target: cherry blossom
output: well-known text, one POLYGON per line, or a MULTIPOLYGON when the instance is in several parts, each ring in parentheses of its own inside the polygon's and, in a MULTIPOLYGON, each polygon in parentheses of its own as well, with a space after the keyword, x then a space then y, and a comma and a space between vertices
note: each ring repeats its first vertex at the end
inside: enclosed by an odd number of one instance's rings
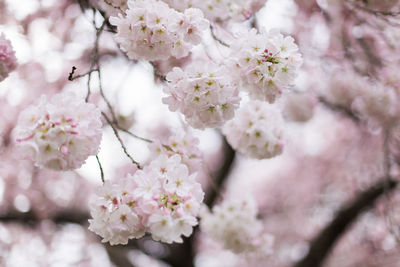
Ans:
POLYGON ((236 149, 245 155, 249 157, 260 159, 270 158, 278 155, 282 153, 284 144, 284 128, 282 116, 278 108, 269 104, 259 101, 250 101, 240 108, 234 118, 226 123, 223 129, 223 132, 226 136, 229 143, 236 149))
POLYGON ((172 56, 179 58, 187 56, 192 47, 201 41, 201 34, 208 26, 208 21, 204 19, 201 11, 196 9, 186 9, 183 13, 176 11, 163 2, 154 0, 150 0, 146 1, 142 0, 129 0, 125 16, 119 13, 118 17, 111 17, 110 22, 118 28, 118 32, 114 39, 120 44, 121 49, 125 51, 130 59, 140 59, 152 61, 157 60, 165 60, 172 56))
POLYGON ((149 144, 149 147, 153 155, 150 157, 155 158, 162 154, 168 155, 170 157, 177 154, 181 156, 182 160, 182 163, 186 165, 190 173, 200 172, 203 171, 203 156, 198 146, 200 141, 194 135, 189 132, 179 132, 170 136, 165 141, 162 139, 149 144))
POLYGON ((237 67, 237 71, 241 74, 242 86, 249 94, 251 98, 266 101, 273 103, 282 94, 283 90, 290 88, 297 76, 299 68, 302 63, 302 59, 293 38, 289 36, 284 36, 276 30, 272 30, 268 32, 257 33, 254 28, 248 32, 244 32, 238 33, 238 40, 244 41, 234 43, 232 49, 233 51, 231 55, 233 65, 237 67))
POLYGON ((16 69, 17 65, 17 60, 15 56, 15 53, 12 46, 10 41, 6 38, 4 34, 1 34, 0 37, 0 82, 4 80, 4 79, 8 77, 9 73, 16 69))
POLYGON ((162 0, 167 3, 172 7, 178 10, 183 10, 187 8, 192 7, 198 8, 202 10, 207 18, 212 21, 221 22, 230 20, 231 21, 243 21, 248 19, 256 12, 265 4, 266 0, 252 0, 248 1, 244 0, 220 0, 218 1, 208 0, 162 0))
POLYGON ((211 213, 208 209, 204 210, 201 216, 201 230, 209 236, 219 242, 222 242, 225 248, 237 253, 257 253, 258 250, 264 256, 272 253, 273 237, 268 234, 263 234, 262 231, 263 231, 261 221, 256 218, 257 214, 257 206, 254 199, 250 197, 244 198, 235 198, 231 197, 218 205, 214 206, 211 213))
POLYGON ((32 158, 37 166, 49 168, 57 170, 67 170, 79 168, 84 163, 88 156, 97 154, 102 136, 100 116, 100 111, 92 104, 88 103, 71 92, 64 92, 53 96, 49 101, 45 95, 41 97, 39 103, 28 107, 20 114, 15 132, 15 139, 22 153, 27 157, 32 158))
POLYGON ((177 67, 167 74, 167 78, 168 84, 164 90, 168 95, 168 97, 163 98, 163 103, 167 104, 171 111, 179 111, 185 115, 186 120, 192 127, 200 129, 209 128, 220 126, 233 117, 235 110, 238 106, 239 100, 237 84, 229 77, 227 68, 222 65, 218 66, 213 63, 205 64, 193 64, 187 67, 183 70, 177 67))
POLYGON ((154 240, 167 243, 182 242, 182 235, 189 236, 197 222, 197 217, 204 194, 199 183, 195 179, 197 174, 189 174, 188 168, 183 164, 179 155, 168 156, 163 154, 149 163, 143 170, 139 170, 123 179, 123 184, 113 184, 107 181, 98 192, 91 209, 92 218, 89 229, 103 237, 103 242, 110 242, 111 245, 127 243, 129 239, 142 237, 145 231, 151 233, 154 240))

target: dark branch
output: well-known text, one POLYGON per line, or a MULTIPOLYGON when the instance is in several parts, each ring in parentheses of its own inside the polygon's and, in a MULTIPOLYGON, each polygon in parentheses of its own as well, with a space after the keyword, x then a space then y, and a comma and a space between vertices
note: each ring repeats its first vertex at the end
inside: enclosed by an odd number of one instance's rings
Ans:
POLYGON ((127 256, 128 249, 126 247, 122 246, 112 246, 108 244, 105 244, 104 246, 111 261, 118 267, 135 267, 129 260, 127 256))
POLYGON ((301 261, 294 265, 294 267, 320 267, 333 247, 335 243, 345 232, 348 228, 357 218, 365 210, 372 207, 376 200, 382 195, 392 190, 397 186, 398 182, 385 177, 385 178, 375 184, 366 191, 362 193, 352 202, 339 211, 333 221, 320 232, 311 243, 309 252, 301 261))
POLYGON ((73 80, 73 76, 75 72, 76 68, 77 67, 73 66, 71 72, 69 73, 68 80, 71 81, 73 80))
POLYGON ((134 164, 140 169, 142 169, 142 167, 140 163, 133 159, 133 158, 129 153, 127 150, 127 149, 118 132, 118 130, 113 123, 107 116, 103 111, 102 114, 104 118, 105 118, 108 124, 109 124, 113 131, 123 150, 123 151, 125 154, 131 161, 134 164))
POLYGON ((0 215, 0 222, 5 223, 22 223, 22 224, 35 226, 43 220, 49 219, 55 223, 61 223, 59 224, 68 223, 75 223, 83 225, 87 223, 89 218, 89 214, 85 212, 76 210, 67 210, 61 211, 48 218, 43 218, 38 215, 32 211, 25 213, 20 212, 14 210, 1 214, 0 215))
POLYGON ((224 163, 214 177, 212 182, 214 183, 212 185, 206 194, 204 202, 207 206, 211 208, 217 199, 219 191, 222 187, 224 183, 228 176, 234 161, 236 152, 235 151, 228 143, 224 137, 223 139, 224 159, 224 163))
POLYGON ((354 112, 347 108, 346 107, 334 104, 328 101, 324 98, 323 97, 319 97, 319 102, 329 109, 342 114, 351 119, 355 122, 358 123, 360 122, 360 118, 354 112))

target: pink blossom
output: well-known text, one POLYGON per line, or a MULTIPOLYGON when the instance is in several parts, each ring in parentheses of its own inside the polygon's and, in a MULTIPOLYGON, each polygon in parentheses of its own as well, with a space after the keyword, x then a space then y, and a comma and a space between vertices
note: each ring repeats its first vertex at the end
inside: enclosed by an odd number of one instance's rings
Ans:
POLYGON ((43 95, 37 105, 28 107, 20 114, 17 126, 14 131, 16 142, 25 156, 32 158, 37 166, 49 168, 57 170, 67 170, 79 168, 90 155, 94 155, 98 152, 102 134, 100 116, 100 111, 92 104, 87 103, 73 93, 69 92, 65 92, 60 94, 55 95, 49 100, 43 95))
POLYGON ((13 49, 10 41, 6 39, 5 35, 1 33, 0 38, 0 82, 7 78, 10 72, 11 72, 17 68, 17 60, 15 56, 15 53, 13 49))

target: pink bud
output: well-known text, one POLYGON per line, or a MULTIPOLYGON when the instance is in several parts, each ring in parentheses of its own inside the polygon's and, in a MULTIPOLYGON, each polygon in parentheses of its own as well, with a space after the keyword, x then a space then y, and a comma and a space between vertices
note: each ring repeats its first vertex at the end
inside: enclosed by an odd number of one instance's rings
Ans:
POLYGON ((66 145, 62 145, 60 148, 61 153, 64 155, 68 155, 68 147, 66 145))

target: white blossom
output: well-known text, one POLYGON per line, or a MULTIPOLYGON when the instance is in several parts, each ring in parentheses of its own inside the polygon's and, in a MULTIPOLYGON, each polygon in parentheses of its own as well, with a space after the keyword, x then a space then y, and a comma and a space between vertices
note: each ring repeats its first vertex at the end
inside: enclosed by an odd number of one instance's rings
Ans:
POLYGON ((236 83, 233 82, 226 67, 217 65, 212 63, 207 64, 195 63, 183 70, 177 67, 167 74, 168 83, 164 90, 169 95, 163 99, 163 102, 168 105, 171 111, 179 111, 184 114, 187 121, 192 127, 200 129, 216 127, 222 125, 228 120, 232 118, 240 100, 236 83))
POLYGON ((23 153, 34 160, 36 165, 41 167, 45 167, 57 170, 67 170, 79 168, 84 163, 88 156, 97 154, 102 136, 100 114, 100 110, 92 104, 86 102, 81 98, 70 92, 66 92, 55 95, 49 100, 44 96, 41 97, 38 105, 30 106, 21 112, 15 131, 16 140, 23 153))
POLYGON ((284 36, 276 30, 272 30, 268 32, 258 33, 254 28, 248 32, 244 32, 238 33, 238 42, 235 42, 232 47, 232 65, 236 67, 242 81, 242 87, 249 92, 249 96, 253 99, 266 101, 273 103, 282 94, 283 90, 291 87, 298 73, 299 68, 302 63, 302 58, 295 43, 293 38, 289 36, 284 36))
POLYGON ((110 242, 110 244, 126 244, 130 238, 141 238, 145 232, 151 233, 154 240, 168 243, 177 242, 182 242, 182 236, 189 236, 193 230, 193 226, 197 225, 196 217, 200 210, 200 205, 203 200, 204 194, 199 183, 195 180, 196 174, 189 175, 188 167, 182 163, 180 156, 176 154, 172 156, 160 155, 142 170, 137 170, 134 175, 129 175, 118 184, 105 183, 102 189, 98 190, 96 199, 91 204, 91 214, 93 219, 89 220, 90 224, 89 229, 103 237, 103 242, 110 242))
POLYGON ((190 174, 204 171, 202 161, 202 154, 198 147, 199 140, 189 132, 182 132, 172 135, 166 140, 158 140, 148 145, 152 153, 152 158, 155 158, 162 154, 168 155, 170 157, 176 154, 180 155, 182 159, 182 163, 186 165, 189 170, 190 174))
POLYGON ((278 155, 282 153, 284 145, 284 134, 283 119, 279 110, 273 105, 259 101, 250 101, 240 108, 237 112, 236 116, 231 120, 227 122, 223 128, 223 132, 232 147, 248 157, 260 159, 270 158, 278 155))
POLYGON ((91 215, 93 219, 88 220, 90 224, 89 229, 99 235, 103 238, 102 242, 108 242, 112 245, 123 244, 127 244, 128 240, 132 238, 141 238, 144 234, 144 228, 139 218, 135 209, 135 200, 132 198, 126 198, 127 193, 123 184, 113 184, 107 181, 97 192, 97 197, 91 203, 91 215))
POLYGON ((110 21, 113 25, 117 26, 118 32, 115 38, 120 45, 121 49, 125 51, 130 59, 140 60, 139 59, 152 61, 157 60, 165 60, 172 56, 179 58, 187 56, 192 47, 200 43, 202 33, 208 26, 207 20, 205 20, 201 11, 196 9, 188 9, 181 13, 171 8, 162 1, 150 0, 128 0, 128 9, 125 11, 126 15, 120 14, 116 17, 111 17, 110 21))
POLYGON ((248 19, 256 12, 265 4, 266 0, 217 0, 219 1, 211 0, 162 0, 167 3, 172 7, 178 10, 182 11, 187 8, 192 7, 198 8, 202 10, 207 18, 212 21, 218 22, 222 22, 230 20, 235 21, 243 21, 248 19))
POLYGON ((211 213, 208 209, 205 208, 201 216, 201 230, 215 240, 222 243, 225 248, 237 253, 257 253, 266 255, 271 253, 272 248, 273 238, 267 234, 263 234, 263 228, 260 220, 257 219, 257 206, 255 202, 251 197, 241 198, 232 198, 224 200, 221 204, 214 206, 211 213))

